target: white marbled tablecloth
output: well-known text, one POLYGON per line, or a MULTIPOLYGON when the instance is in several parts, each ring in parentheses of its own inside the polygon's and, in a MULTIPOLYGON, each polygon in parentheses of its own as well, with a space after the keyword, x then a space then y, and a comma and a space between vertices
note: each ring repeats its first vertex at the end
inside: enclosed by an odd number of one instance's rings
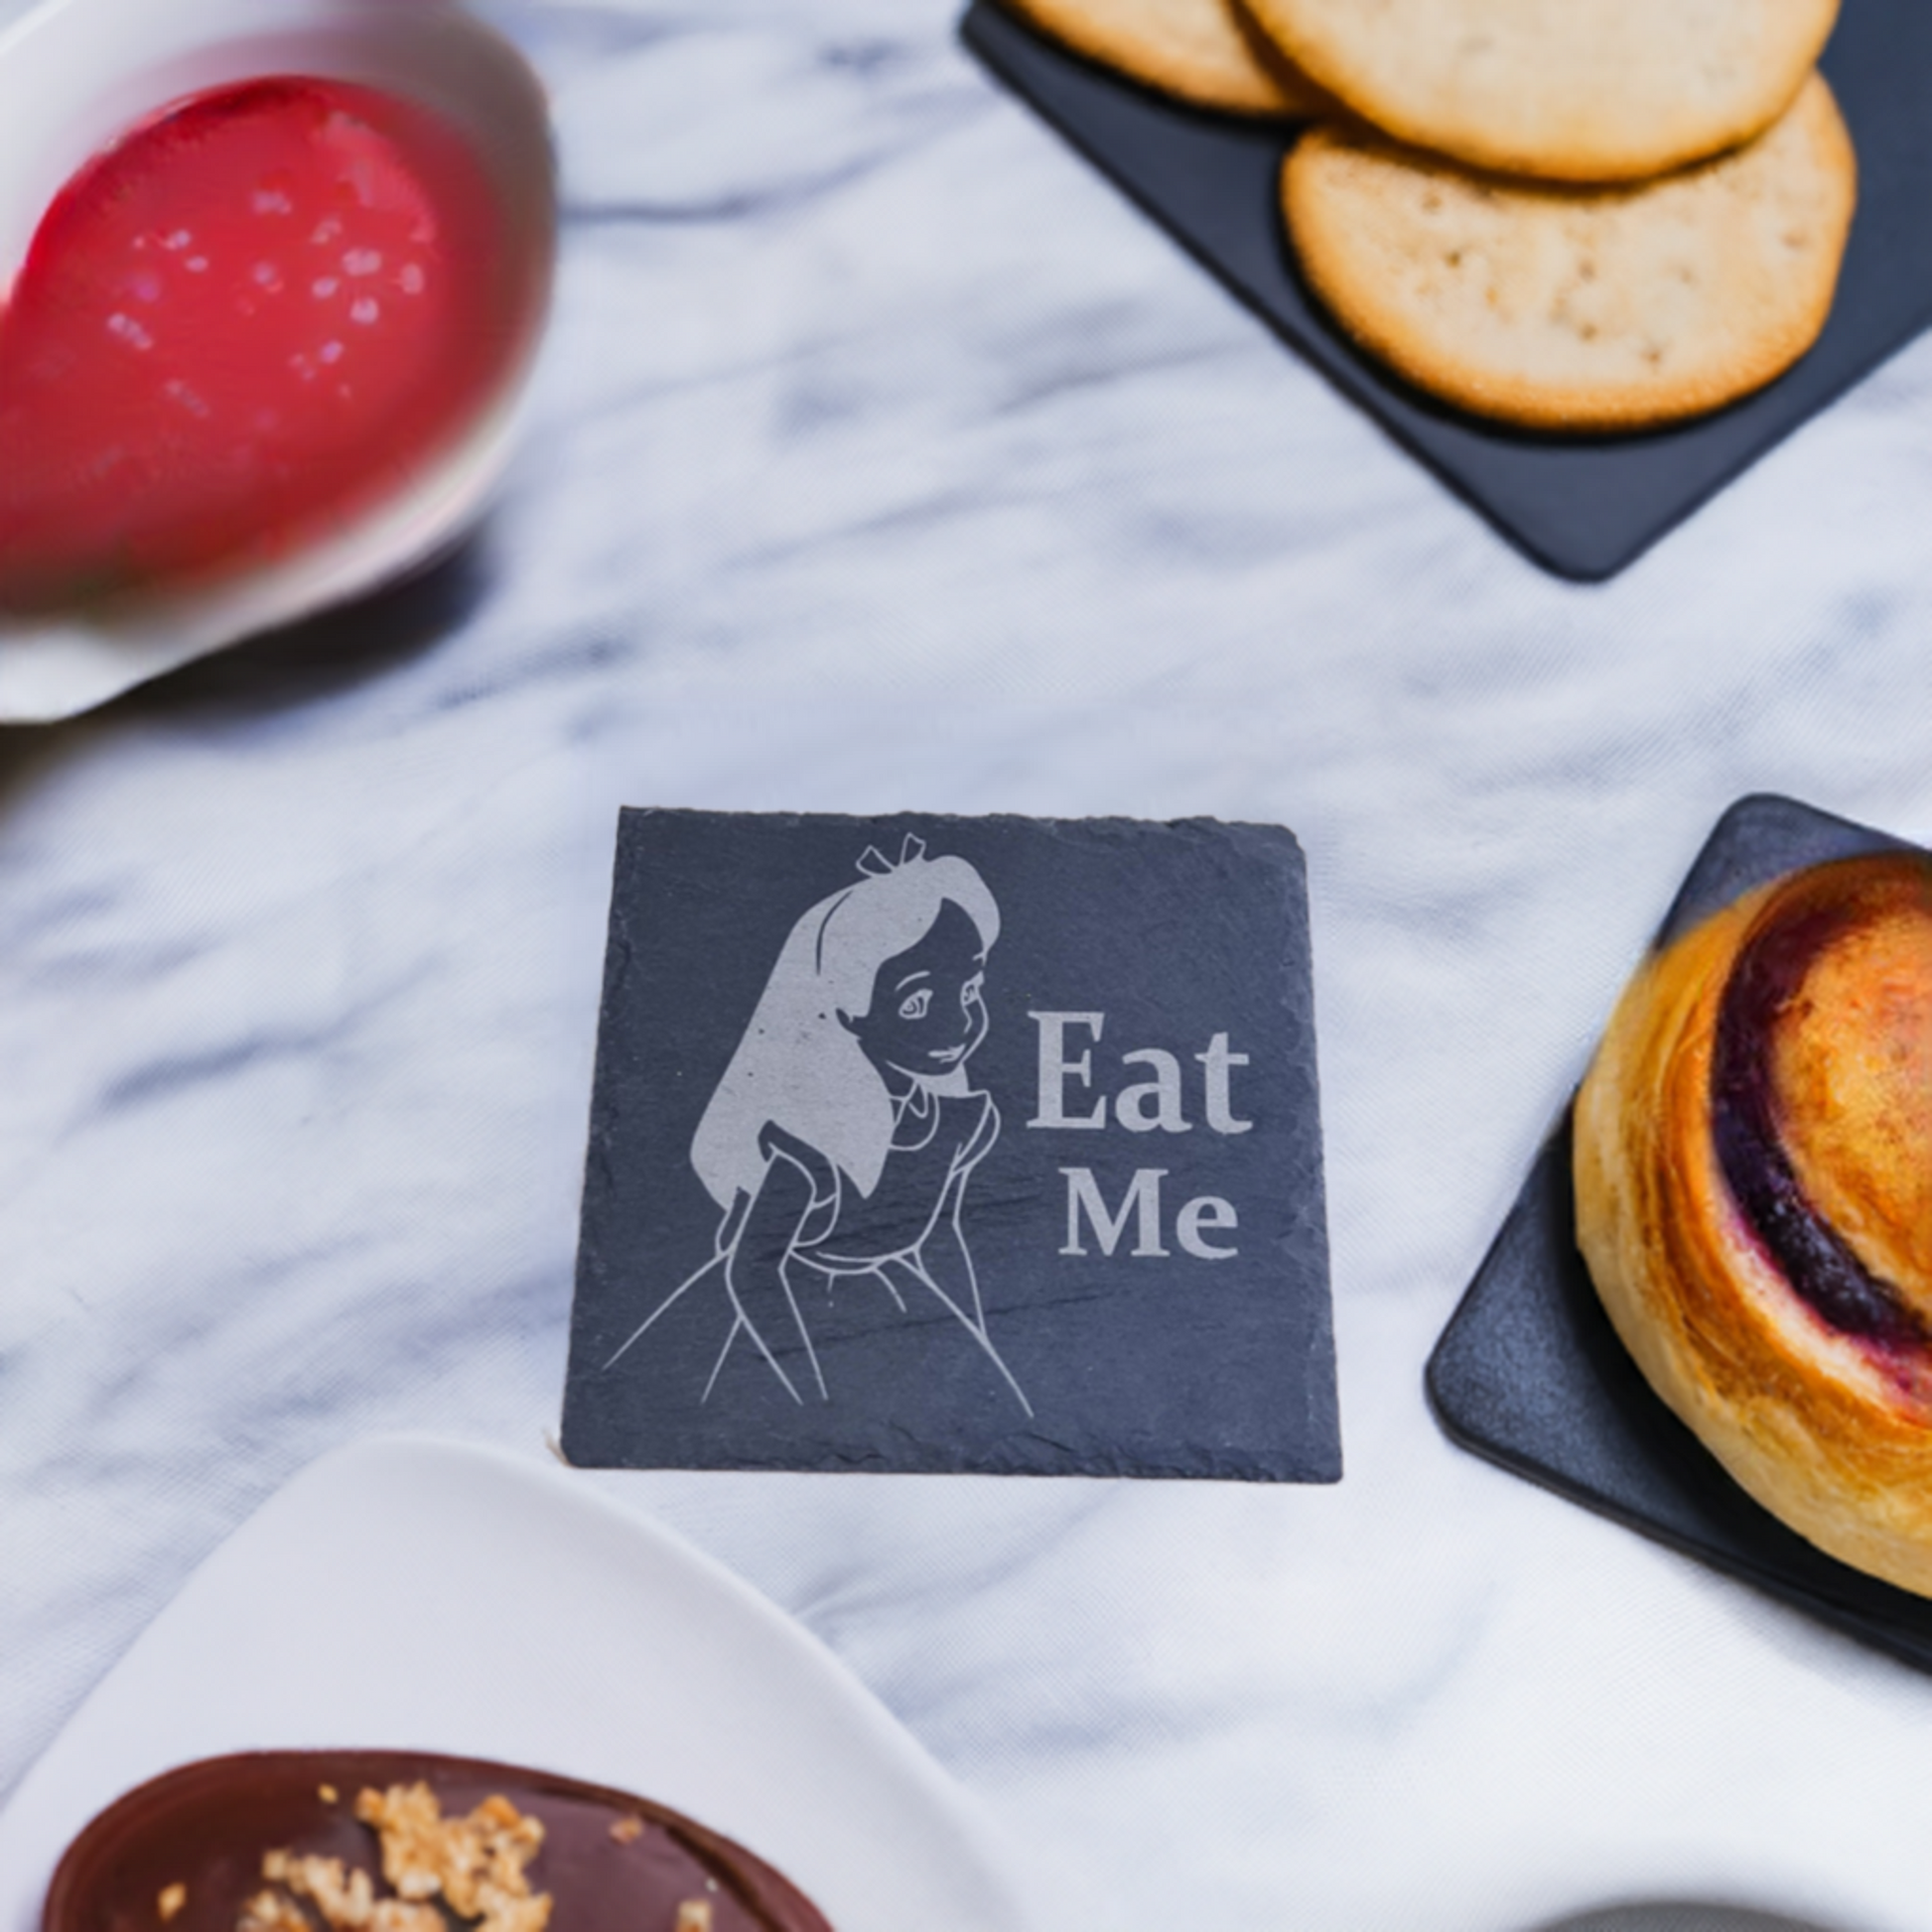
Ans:
POLYGON ((521 455, 488 527, 454 564, 370 609, 246 646, 66 727, 0 734, 0 1799, 148 1618, 252 1507, 324 1449, 378 1431, 425 1430, 541 1455, 558 1414, 613 831, 619 804, 1226 816, 1291 824, 1310 854, 1347 1479, 1333 1489, 646 1474, 582 1478, 684 1532, 803 1619, 1029 1847, 1050 1921, 1074 1929, 1513 1932, 1615 1899, 1686 1897, 1771 1906, 1849 1932, 1924 1927, 1932 1681, 1449 1447, 1424 1405, 1421 1369, 1687 859, 1728 800, 1763 787, 1920 837, 1932 830, 1932 342, 1914 345, 1607 588, 1576 589, 1527 565, 1247 316, 959 50, 948 0, 493 0, 553 88, 568 214, 558 307, 521 455))

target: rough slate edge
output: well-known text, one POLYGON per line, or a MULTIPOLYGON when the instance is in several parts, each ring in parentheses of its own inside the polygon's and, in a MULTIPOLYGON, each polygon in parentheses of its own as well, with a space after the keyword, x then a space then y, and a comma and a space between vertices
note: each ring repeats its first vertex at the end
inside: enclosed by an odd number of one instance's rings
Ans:
MULTIPOLYGON (((1443 1427, 1457 1443, 1548 1488, 1758 1586, 1907 1661, 1932 1669, 1932 1602, 1867 1577, 1817 1551, 1748 1497, 1643 1381, 1600 1307, 1574 1239, 1570 1119, 1567 1111, 1428 1363, 1427 1387, 1443 1427)), ((1901 848, 1904 842, 1780 797, 1743 798, 1724 815, 1695 863, 1659 933, 1660 943, 1751 888, 1799 866, 1861 852, 1901 848)))
POLYGON ((1567 438, 1514 431, 1442 407, 1359 352, 1310 297, 1291 262, 1278 209, 1277 180, 1285 133, 1172 102, 1056 47, 990 0, 975 0, 959 29, 970 49, 1211 272, 1513 544, 1559 576, 1598 582, 1617 573, 1784 438, 1877 366, 1932 319, 1932 127, 1921 107, 1932 95, 1932 8, 1922 0, 1847 0, 1823 65, 1854 132, 1862 167, 1861 199, 1833 315, 1815 348, 1777 383, 1726 410, 1674 429, 1613 438, 1567 438))

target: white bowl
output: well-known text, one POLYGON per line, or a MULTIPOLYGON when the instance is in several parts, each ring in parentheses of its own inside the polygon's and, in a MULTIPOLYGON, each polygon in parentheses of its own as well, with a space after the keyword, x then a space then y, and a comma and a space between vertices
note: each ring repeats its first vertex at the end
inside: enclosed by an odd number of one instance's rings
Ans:
POLYGON ((196 587, 130 595, 106 607, 48 617, 0 618, 0 723, 43 722, 77 714, 177 665, 380 586, 446 550, 475 517, 509 456, 519 401, 547 309, 556 227, 554 171, 543 90, 517 51, 451 0, 49 0, 0 33, 0 293, 11 288, 44 210, 68 179, 126 128, 188 93, 260 75, 292 73, 374 85, 436 109, 467 134, 498 194, 517 282, 518 324, 499 378, 453 446, 405 488, 286 558, 196 587))

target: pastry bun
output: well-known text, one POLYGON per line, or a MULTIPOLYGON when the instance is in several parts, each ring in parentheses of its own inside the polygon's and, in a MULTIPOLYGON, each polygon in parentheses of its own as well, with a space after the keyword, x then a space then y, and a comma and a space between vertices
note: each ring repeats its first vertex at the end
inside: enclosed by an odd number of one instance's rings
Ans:
POLYGON ((1894 851, 1813 867, 1754 891, 1651 956, 1625 991, 1577 1100, 1575 1170, 1579 1242, 1609 1318, 1652 1387, 1754 1499, 1831 1556, 1919 1594, 1932 1595, 1932 854, 1894 851))

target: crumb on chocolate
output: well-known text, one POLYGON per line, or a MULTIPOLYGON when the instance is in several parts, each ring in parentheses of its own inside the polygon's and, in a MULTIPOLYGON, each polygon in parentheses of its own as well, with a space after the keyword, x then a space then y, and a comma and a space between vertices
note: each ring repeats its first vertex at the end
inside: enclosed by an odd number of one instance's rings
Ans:
POLYGON ((524 1869, 543 1845, 544 1826, 499 1795, 487 1798, 466 1817, 444 1818, 432 1788, 421 1782, 384 1791, 365 1789, 354 1799, 355 1816, 378 1833, 382 1872, 395 1896, 378 1896, 372 1874, 337 1859, 275 1850, 264 1854, 261 1872, 271 1885, 245 1903, 235 1932, 315 1932, 299 1900, 312 1902, 331 1932, 448 1932, 448 1922, 434 1901, 439 1895, 458 1920, 474 1922, 476 1932, 546 1932, 553 1901, 547 1893, 532 1894, 524 1869))
POLYGON ((551 1908, 548 1896, 532 1897, 523 1869, 541 1848, 544 1834, 540 1820, 521 1815, 506 1797, 488 1797, 466 1818, 443 1819, 436 1796, 425 1782, 379 1792, 364 1790, 355 1798, 355 1816, 379 1831, 384 1875, 400 1897, 425 1900, 440 1893, 457 1916, 481 1920, 481 1932, 544 1932, 551 1908))
POLYGON ((318 1795, 323 1803, 333 1806, 339 1802, 340 1795, 337 1787, 329 1783, 323 1783, 318 1786, 318 1795))
POLYGON ((158 1895, 157 1911, 160 1921, 165 1924, 171 1922, 185 1906, 188 1898, 188 1888, 184 1882, 174 1882, 165 1886, 158 1895))
POLYGON ((709 1900, 697 1899, 682 1902, 678 1907, 674 1932, 713 1932, 713 1909, 709 1900))
POLYGON ((311 1855, 298 1857, 284 1851, 273 1851, 263 1856, 262 1877, 281 1884, 296 1899, 309 1898, 317 1907, 327 1924, 338 1932, 369 1926, 376 1902, 370 1874, 358 1868, 346 1868, 342 1860, 311 1855))
POLYGON ((643 1819, 635 1814, 628 1814, 614 1821, 609 1828, 609 1837, 618 1844, 624 1845, 633 1843, 642 1836, 645 1826, 643 1819))
POLYGON ((313 1932, 313 1928, 298 1904, 286 1893, 269 1887, 245 1900, 237 1921, 237 1932, 313 1932))

